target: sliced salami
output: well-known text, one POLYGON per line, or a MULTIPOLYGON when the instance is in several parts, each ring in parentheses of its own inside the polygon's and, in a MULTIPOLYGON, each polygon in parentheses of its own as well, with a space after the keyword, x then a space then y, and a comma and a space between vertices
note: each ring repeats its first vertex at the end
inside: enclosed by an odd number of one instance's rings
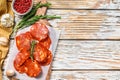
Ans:
POLYGON ((41 41, 47 38, 49 32, 47 27, 44 25, 40 23, 35 23, 35 25, 34 23, 30 29, 30 32, 33 37, 38 40, 41 41))
POLYGON ((39 63, 43 66, 45 66, 50 64, 52 60, 52 53, 49 51, 47 55, 47 59, 43 62, 39 63))
POLYGON ((19 51, 24 50, 22 49, 26 50, 29 50, 30 48, 30 43, 32 39, 32 37, 30 33, 28 32, 24 33, 23 33, 17 36, 16 37, 16 45, 19 51))
POLYGON ((14 67, 18 72, 22 73, 26 72, 26 67, 24 66, 24 62, 29 58, 30 54, 30 53, 26 51, 23 51, 19 52, 16 56, 14 60, 14 61, 13 65, 14 63, 14 67))
POLYGON ((35 46, 35 48, 34 52, 35 50, 34 55, 34 59, 39 62, 42 62, 47 59, 48 49, 43 46, 44 45, 38 44, 35 46))
POLYGON ((22 74, 22 73, 26 73, 28 69, 27 68, 25 65, 22 65, 18 67, 17 65, 16 67, 14 62, 14 66, 17 71, 22 74))
POLYGON ((37 77, 39 74, 40 76, 40 74, 42 71, 40 64, 36 61, 35 60, 33 61, 30 59, 29 59, 25 62, 25 66, 26 66, 28 70, 27 70, 26 74, 31 77, 37 77))
POLYGON ((14 60, 14 61, 18 67, 19 66, 20 66, 29 58, 30 54, 28 51, 20 51, 16 56, 14 60))
POLYGON ((51 40, 49 36, 44 40, 39 42, 41 44, 48 49, 49 49, 51 44, 51 40))

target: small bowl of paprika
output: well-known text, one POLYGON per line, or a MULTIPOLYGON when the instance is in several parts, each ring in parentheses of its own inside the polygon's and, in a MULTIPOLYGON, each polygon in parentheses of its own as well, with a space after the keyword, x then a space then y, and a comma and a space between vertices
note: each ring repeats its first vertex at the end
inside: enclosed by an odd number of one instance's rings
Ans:
POLYGON ((12 10, 13 10, 15 14, 20 15, 24 15, 30 12, 33 6, 33 0, 13 0, 12 3, 12 10))

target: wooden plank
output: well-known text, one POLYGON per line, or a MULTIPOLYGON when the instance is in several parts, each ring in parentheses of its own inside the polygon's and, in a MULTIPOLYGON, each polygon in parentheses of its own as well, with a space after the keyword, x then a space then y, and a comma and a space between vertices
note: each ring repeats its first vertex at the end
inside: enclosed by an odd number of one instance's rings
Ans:
POLYGON ((118 10, 54 10, 56 9, 52 10, 50 9, 47 14, 52 15, 58 15, 62 17, 62 19, 56 20, 57 19, 53 20, 50 21, 51 25, 53 25, 55 29, 63 30, 61 31, 61 35, 60 39, 120 39, 120 34, 119 36, 120 32, 120 14, 119 16, 120 11, 118 10))
POLYGON ((53 62, 52 69, 120 69, 120 41, 94 41, 88 40, 84 41, 76 40, 60 40, 58 44, 58 48, 57 48, 55 57, 53 62))
POLYGON ((49 80, 119 80, 120 78, 119 74, 120 76, 120 71, 53 71, 51 77, 51 79, 49 80))
MULTIPOLYGON (((58 45, 54 59, 52 66, 52 69, 70 69, 68 70, 73 69, 120 69, 120 53, 119 55, 120 51, 120 41, 94 41, 88 40, 84 41, 80 40, 60 40, 58 44, 58 45)), ((11 52, 11 48, 9 52, 10 54, 11 52)), ((13 44, 13 41, 10 43, 13 44)), ((9 47, 12 48, 12 45, 9 47)))
MULTIPOLYGON (((69 8, 74 9, 120 9, 120 5, 119 7, 120 3, 120 1, 118 0, 48 0, 48 2, 52 3, 51 9, 52 8, 56 8, 61 9, 59 8, 64 8, 71 9, 69 8)), ((7 1, 11 1, 13 0, 9 0, 7 1)))
POLYGON ((120 3, 120 1, 118 0, 47 0, 52 3, 52 7, 50 8, 64 8, 71 9, 69 8, 74 9, 120 9, 120 5, 119 7, 120 3))

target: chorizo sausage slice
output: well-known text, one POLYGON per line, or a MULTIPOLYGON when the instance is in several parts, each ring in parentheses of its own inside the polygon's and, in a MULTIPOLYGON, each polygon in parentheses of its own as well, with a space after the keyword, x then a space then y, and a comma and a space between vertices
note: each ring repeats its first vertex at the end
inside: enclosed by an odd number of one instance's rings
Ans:
POLYGON ((40 23, 35 23, 35 25, 34 23, 30 29, 30 32, 32 36, 36 39, 40 41, 45 39, 46 38, 47 38, 49 32, 47 27, 44 25, 40 23))
POLYGON ((25 65, 27 68, 27 70, 26 74, 31 77, 35 77, 39 76, 42 71, 40 64, 35 60, 33 62, 31 59, 27 59, 29 60, 26 60, 25 65))
POLYGON ((48 49, 49 49, 51 44, 51 40, 49 36, 46 38, 46 39, 39 42, 41 44, 48 49))
POLYGON ((20 49, 20 51, 24 49, 25 50, 29 50, 30 48, 30 43, 32 39, 32 37, 30 33, 28 32, 24 33, 23 33, 17 36, 16 37, 16 45, 18 49, 19 51, 20 49))
POLYGON ((45 47, 39 43, 39 44, 36 45, 34 55, 34 59, 40 63, 41 65, 46 66, 44 65, 49 65, 51 63, 52 59, 52 55, 51 51, 50 51, 45 47))
POLYGON ((27 72, 29 70, 27 68, 24 64, 20 66, 17 66, 15 62, 14 63, 14 67, 18 72, 22 74, 23 73, 27 72))
POLYGON ((23 66, 25 61, 29 58, 30 54, 28 51, 23 51, 23 50, 19 52, 16 56, 13 63, 14 64, 14 68, 19 72, 22 73, 26 70, 25 66, 23 66))
POLYGON ((46 48, 42 45, 38 43, 35 47, 34 53, 33 56, 34 54, 34 59, 38 61, 39 62, 40 62, 44 61, 47 57, 47 55, 48 49, 46 48))
POLYGON ((19 66, 20 66, 29 58, 30 54, 28 51, 20 51, 16 56, 14 60, 14 61, 18 67, 19 66))
POLYGON ((52 61, 52 53, 49 51, 48 50, 47 59, 39 64, 42 64, 40 65, 44 66, 49 65, 52 61))

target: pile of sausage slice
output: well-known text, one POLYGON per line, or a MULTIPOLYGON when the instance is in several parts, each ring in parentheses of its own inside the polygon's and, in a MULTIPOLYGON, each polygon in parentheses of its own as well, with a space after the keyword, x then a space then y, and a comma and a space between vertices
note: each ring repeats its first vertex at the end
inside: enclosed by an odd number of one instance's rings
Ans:
POLYGON ((40 75, 42 71, 42 70, 41 66, 45 66, 50 64, 52 60, 52 54, 50 50, 49 49, 51 44, 51 40, 49 36, 49 32, 48 28, 44 25, 40 23, 36 23, 32 25, 30 29, 30 30, 25 33, 23 33, 17 36, 16 36, 15 40, 16 38, 16 45, 19 51, 16 56, 13 63, 14 64, 14 68, 20 73, 25 73, 29 76, 32 77, 36 77, 40 75), (36 43, 34 47, 33 57, 33 61, 30 57, 31 55, 31 43, 33 40, 37 42, 36 43))

